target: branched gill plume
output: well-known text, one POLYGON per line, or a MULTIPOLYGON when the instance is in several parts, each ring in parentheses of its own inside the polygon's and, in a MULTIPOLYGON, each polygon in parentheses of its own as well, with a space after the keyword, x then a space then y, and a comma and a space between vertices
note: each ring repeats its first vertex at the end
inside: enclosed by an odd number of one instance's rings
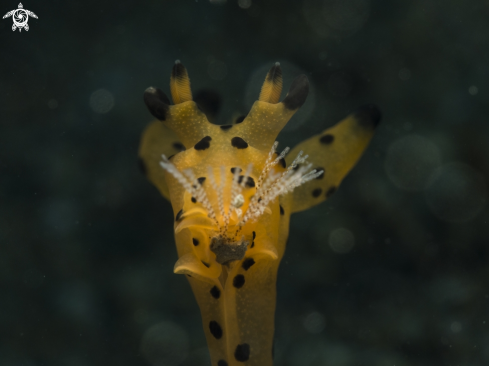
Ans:
POLYGON ((252 164, 249 164, 241 180, 239 176, 239 169, 234 170, 231 186, 230 202, 226 213, 224 202, 225 176, 225 167, 220 168, 220 182, 216 181, 212 168, 208 168, 209 181, 217 196, 217 211, 222 218, 222 225, 216 215, 216 211, 210 202, 204 189, 190 168, 181 172, 163 154, 160 165, 178 181, 186 191, 190 193, 208 212, 208 217, 215 221, 220 236, 225 237, 229 227, 231 214, 235 211, 239 221, 236 225, 241 227, 249 221, 254 221, 266 212, 269 204, 274 201, 277 197, 291 192, 297 187, 320 176, 324 171, 311 170, 312 164, 306 164, 307 155, 303 156, 302 150, 285 172, 276 173, 272 170, 286 155, 290 149, 286 148, 273 160, 279 142, 275 141, 269 153, 263 169, 256 184, 256 192, 251 198, 247 209, 243 216, 241 208, 244 203, 243 191, 252 169, 252 164))

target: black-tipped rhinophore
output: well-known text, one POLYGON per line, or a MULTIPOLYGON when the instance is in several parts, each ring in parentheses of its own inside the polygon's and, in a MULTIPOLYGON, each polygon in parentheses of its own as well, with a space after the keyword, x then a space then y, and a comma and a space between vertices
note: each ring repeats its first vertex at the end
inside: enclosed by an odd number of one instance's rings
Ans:
POLYGON ((309 89, 309 83, 308 79, 306 75, 300 75, 295 78, 291 85, 287 95, 282 102, 287 109, 291 110, 295 110, 301 107, 304 103, 308 95, 309 89))
POLYGON ((168 98, 162 90, 154 87, 150 87, 145 90, 144 95, 144 101, 148 109, 153 116, 158 119, 162 121, 166 120, 166 115, 169 109, 170 102, 168 98))
POLYGON ((282 78, 282 71, 279 62, 276 62, 269 71, 266 79, 267 81, 272 82, 277 79, 282 78))
POLYGON ((208 89, 204 89, 199 91, 194 95, 193 99, 201 111, 210 119, 214 119, 216 118, 221 106, 221 99, 220 95, 216 92, 208 89))
POLYGON ((174 78, 181 78, 186 77, 186 70, 182 63, 181 64, 180 60, 176 60, 172 70, 171 76, 174 78))
POLYGON ((381 113, 379 109, 376 105, 372 104, 368 104, 360 107, 356 109, 353 113, 354 116, 357 120, 360 125, 364 127, 371 128, 376 128, 379 123, 381 119, 381 113))

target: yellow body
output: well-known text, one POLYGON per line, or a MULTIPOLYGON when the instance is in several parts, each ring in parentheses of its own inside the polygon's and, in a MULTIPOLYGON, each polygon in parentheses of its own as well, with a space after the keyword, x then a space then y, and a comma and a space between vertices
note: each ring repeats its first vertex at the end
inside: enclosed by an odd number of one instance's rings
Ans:
POLYGON ((283 161, 272 166, 269 174, 286 174, 299 150, 310 156, 306 160, 323 173, 289 193, 280 195, 268 203, 261 213, 243 221, 260 194, 258 188, 264 184, 260 177, 267 165, 267 158, 279 132, 305 100, 308 90, 307 77, 297 77, 283 101, 279 102, 282 85, 282 76, 279 64, 274 65, 267 76, 258 100, 242 122, 225 126, 212 125, 193 101, 187 71, 177 61, 170 81, 173 106, 160 89, 150 88, 145 92, 145 101, 151 113, 159 119, 148 126, 143 135, 139 154, 147 177, 171 203, 175 216, 175 239, 179 258, 174 267, 175 273, 187 275, 201 312, 204 329, 213 365, 220 366, 232 365, 269 366, 273 364, 274 317, 276 297, 276 274, 287 242, 290 213, 303 210, 323 201, 337 189, 342 179, 355 164, 369 143, 380 117, 378 110, 372 106, 363 107, 330 129, 299 144, 283 161), (251 184, 242 184, 240 201, 233 192, 233 186, 239 174, 240 180, 251 184), (188 177, 200 178, 186 188, 177 177, 180 172, 188 177), (172 174, 161 167, 162 154, 170 158, 162 165, 179 171, 172 174), (205 192, 207 198, 198 200, 189 192, 205 192))

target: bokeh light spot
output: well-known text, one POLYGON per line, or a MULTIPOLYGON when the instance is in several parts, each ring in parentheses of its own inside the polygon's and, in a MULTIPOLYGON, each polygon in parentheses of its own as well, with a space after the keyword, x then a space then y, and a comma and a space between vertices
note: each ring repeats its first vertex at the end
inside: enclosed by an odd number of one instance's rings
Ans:
POLYGON ((426 199, 433 213, 441 220, 452 222, 464 222, 472 220, 483 208, 486 202, 487 190, 485 181, 483 176, 474 169, 465 164, 457 162, 453 162, 440 167, 436 177, 430 184, 426 191, 426 199))
POLYGON ((310 333, 317 334, 323 331, 325 327, 326 323, 326 321, 324 315, 318 312, 312 312, 306 316, 303 322, 303 325, 306 330, 310 333))
POLYGON ((330 233, 329 240, 329 244, 333 251, 337 253, 343 254, 347 253, 351 251, 355 244, 355 238, 353 234, 350 230, 343 228, 337 228, 330 233))
POLYGON ((90 97, 89 104, 93 111, 100 114, 104 114, 108 112, 113 108, 115 103, 115 99, 112 93, 104 89, 99 89, 92 93, 90 97))
POLYGON ((172 322, 166 321, 154 325, 144 333, 141 343, 141 352, 149 363, 154 366, 175 366, 181 364, 188 355, 189 349, 189 342, 187 333, 179 326, 172 322))
POLYGON ((238 4, 240 8, 245 9, 249 8, 252 4, 252 1, 250 0, 238 0, 238 4))
POLYGON ((470 86, 468 90, 469 94, 474 96, 477 95, 479 90, 477 86, 473 85, 471 86, 470 86))
POLYGON ((400 189, 415 191, 419 191, 426 188, 434 171, 441 165, 441 159, 438 147, 425 137, 414 135, 407 135, 393 142, 390 146, 387 152, 385 162, 385 170, 390 180, 400 189))

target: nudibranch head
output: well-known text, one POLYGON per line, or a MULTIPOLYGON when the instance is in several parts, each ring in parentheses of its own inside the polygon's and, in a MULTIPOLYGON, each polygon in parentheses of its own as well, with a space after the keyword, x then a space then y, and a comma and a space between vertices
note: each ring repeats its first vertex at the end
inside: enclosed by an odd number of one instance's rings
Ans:
POLYGON ((179 152, 168 157, 163 155, 159 163, 165 172, 164 176, 169 196, 175 212, 175 232, 180 259, 175 266, 175 272, 187 274, 207 281, 222 275, 222 265, 233 266, 247 256, 267 256, 277 260, 283 253, 283 248, 277 248, 280 220, 284 209, 278 200, 299 186, 323 174, 306 162, 307 157, 300 152, 288 168, 284 160, 289 148, 280 153, 275 152, 278 144, 275 140, 278 134, 292 116, 305 101, 309 90, 308 78, 304 75, 297 76, 285 98, 279 103, 282 86, 282 72, 279 63, 273 65, 266 77, 259 97, 246 117, 233 124, 220 126, 212 124, 193 99, 187 71, 178 60, 173 67, 170 82, 171 95, 175 105, 170 105, 169 98, 159 89, 151 87, 145 91, 144 100, 150 112, 175 134, 180 145, 179 152))
POLYGON ((241 260, 244 256, 249 245, 254 245, 250 235, 253 231, 255 221, 265 214, 271 214, 270 204, 279 196, 293 191, 293 189, 323 174, 323 171, 311 170, 312 164, 305 164, 307 157, 300 152, 290 166, 286 168, 282 165, 289 148, 284 149, 277 157, 276 150, 279 142, 274 142, 258 176, 253 176, 253 166, 250 162, 245 171, 239 167, 227 167, 223 165, 217 170, 208 165, 208 172, 209 184, 203 185, 207 177, 197 178, 191 168, 181 171, 163 155, 160 165, 178 181, 185 190, 184 206, 178 215, 174 232, 179 233, 183 228, 205 230, 210 239, 210 250, 215 253, 217 262, 221 264, 227 264, 235 260, 241 260), (190 196, 190 201, 185 204, 190 196))

